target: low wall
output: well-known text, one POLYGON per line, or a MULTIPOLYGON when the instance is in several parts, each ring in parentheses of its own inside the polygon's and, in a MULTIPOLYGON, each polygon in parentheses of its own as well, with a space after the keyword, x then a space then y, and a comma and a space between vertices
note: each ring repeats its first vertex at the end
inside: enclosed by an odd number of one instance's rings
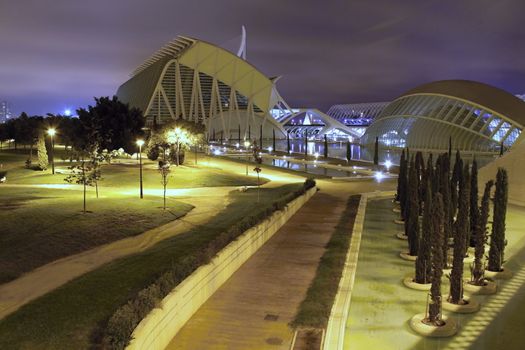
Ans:
POLYGON ((290 202, 283 210, 276 212, 270 217, 258 225, 246 231, 242 235, 219 252, 217 256, 213 258, 209 264, 200 267, 182 282, 168 295, 162 301, 160 307, 152 310, 148 316, 139 323, 132 335, 132 340, 126 349, 130 350, 147 349, 164 349, 178 332, 192 316, 222 284, 268 240, 316 193, 316 187, 310 189, 303 195, 290 202))
POLYGON ((350 245, 346 258, 341 278, 331 311, 328 322, 323 345, 323 350, 343 350, 345 333, 352 293, 357 267, 360 244, 362 235, 367 204, 369 199, 394 197, 395 191, 376 191, 362 194, 354 223, 350 245))

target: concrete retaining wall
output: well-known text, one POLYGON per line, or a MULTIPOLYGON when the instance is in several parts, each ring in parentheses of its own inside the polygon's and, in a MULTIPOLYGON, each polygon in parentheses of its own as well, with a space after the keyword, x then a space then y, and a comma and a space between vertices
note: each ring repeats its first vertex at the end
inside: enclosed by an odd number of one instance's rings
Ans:
POLYGON ((241 236, 226 247, 208 264, 199 268, 181 283, 168 295, 162 301, 160 307, 152 310, 148 316, 139 323, 132 335, 132 339, 126 350, 164 349, 176 334, 208 298, 246 261, 306 203, 316 192, 315 186, 304 195, 290 202, 284 210, 277 212, 260 224, 244 232, 241 236))

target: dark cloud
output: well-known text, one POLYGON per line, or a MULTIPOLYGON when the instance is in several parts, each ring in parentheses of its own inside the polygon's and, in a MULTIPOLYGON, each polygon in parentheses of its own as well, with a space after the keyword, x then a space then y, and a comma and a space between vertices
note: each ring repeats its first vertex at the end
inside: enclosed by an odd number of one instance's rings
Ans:
POLYGON ((248 59, 267 75, 284 75, 279 82, 280 93, 292 105, 326 108, 335 103, 388 100, 419 84, 433 80, 458 78, 482 81, 516 93, 525 92, 525 28, 522 23, 525 4, 522 0, 451 0, 431 1, 409 0, 404 1, 378 0, 363 1, 333 0, 322 1, 316 0, 194 0, 190 1, 154 0, 74 1, 0 0, 0 99, 10 100, 17 112, 25 110, 33 114, 59 111, 66 106, 75 107, 90 104, 93 96, 110 95, 128 78, 128 74, 154 51, 178 34, 199 38, 234 49, 239 38, 240 26, 244 24, 248 30, 248 59))

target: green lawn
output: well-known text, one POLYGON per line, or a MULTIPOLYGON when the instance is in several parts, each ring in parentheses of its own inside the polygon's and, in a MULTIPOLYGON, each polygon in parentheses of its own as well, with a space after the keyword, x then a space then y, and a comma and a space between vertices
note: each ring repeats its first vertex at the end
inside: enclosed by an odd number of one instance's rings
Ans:
POLYGON ((359 204, 360 199, 360 195, 354 195, 349 198, 345 209, 326 247, 326 250, 321 259, 314 278, 292 324, 295 327, 308 327, 325 328, 327 324, 341 277, 350 243, 355 218, 359 204))
MULTIPOLYGON (((100 198, 95 198, 95 188, 88 188, 87 203, 88 214, 82 214, 82 193, 80 186, 72 189, 64 187, 50 188, 38 187, 32 185, 57 184, 66 184, 64 180, 68 164, 60 162, 56 164, 56 174, 52 175, 50 170, 44 171, 37 171, 25 168, 24 163, 29 151, 23 148, 18 150, 0 150, 0 163, 3 169, 8 171, 6 184, 0 184, 0 221, 2 225, 0 232, 0 283, 4 283, 18 277, 23 273, 62 257, 70 255, 110 242, 138 234, 176 219, 191 209, 191 205, 168 198, 169 211, 161 211, 162 202, 160 176, 156 169, 156 164, 148 160, 144 160, 144 182, 145 198, 138 201, 139 169, 136 159, 117 159, 112 164, 104 165, 102 171, 103 178, 99 183, 100 198)), ((205 187, 256 185, 256 179, 217 168, 202 166, 190 166, 173 167, 167 189, 205 187)), ((58 161, 63 150, 58 148, 56 157, 58 161)), ((191 198, 185 197, 191 204, 191 198)))
POLYGON ((264 188, 260 190, 261 198, 257 204, 257 190, 253 189, 246 192, 231 192, 229 206, 205 225, 196 227, 188 232, 165 240, 145 251, 117 260, 72 281, 52 292, 26 305, 0 322, 0 348, 11 349, 90 349, 99 339, 100 333, 108 319, 119 306, 123 304, 140 290, 154 281, 173 264, 203 248, 219 234, 244 217, 255 214, 271 206, 273 202, 301 188, 304 184, 292 184, 274 188, 264 188))
POLYGON ((160 208, 161 202, 158 198, 140 200, 113 193, 109 196, 97 199, 89 198, 87 202, 88 213, 82 214, 82 191, 35 188, 4 187, 0 186, 0 220, 2 227, 0 238, 0 284, 9 281, 28 271, 62 257, 70 255, 110 242, 138 234, 176 219, 192 209, 191 205, 174 200, 169 200, 169 210, 164 211, 160 208))

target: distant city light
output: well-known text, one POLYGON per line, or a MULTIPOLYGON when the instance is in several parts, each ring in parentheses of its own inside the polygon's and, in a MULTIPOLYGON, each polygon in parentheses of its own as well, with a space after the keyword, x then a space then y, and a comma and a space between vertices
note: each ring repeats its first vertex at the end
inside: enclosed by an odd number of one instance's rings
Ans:
POLYGON ((273 149, 270 145, 270 147, 268 147, 269 154, 270 153, 274 150, 273 149))
POLYGON ((222 153, 220 149, 215 149, 213 152, 214 155, 221 155, 222 153))
POLYGON ((68 108, 64 110, 64 115, 68 117, 71 116, 72 113, 70 109, 69 110, 68 108))

